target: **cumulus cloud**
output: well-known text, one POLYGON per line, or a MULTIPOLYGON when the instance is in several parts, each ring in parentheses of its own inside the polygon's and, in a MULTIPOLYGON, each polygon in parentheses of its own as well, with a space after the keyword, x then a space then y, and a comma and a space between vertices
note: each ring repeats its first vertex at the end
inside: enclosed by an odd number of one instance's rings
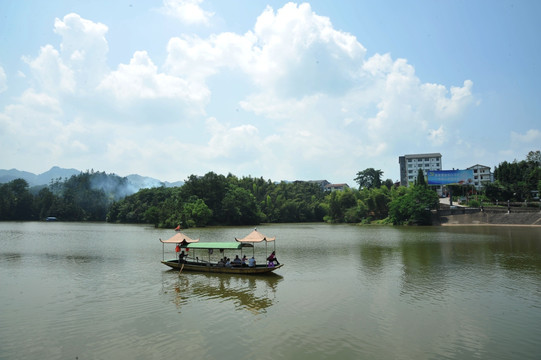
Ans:
POLYGON ((190 25, 195 24, 199 24, 208 25, 210 20, 214 14, 211 12, 206 11, 201 8, 200 4, 202 4, 203 0, 164 0, 163 3, 162 12, 168 15, 178 19, 182 22, 190 25))
POLYGON ((67 93, 75 91, 75 82, 73 70, 64 63, 60 56, 59 52, 51 45, 47 45, 42 47, 37 58, 33 59, 26 57, 24 59, 29 66, 32 72, 36 87, 44 92, 56 94, 57 93, 67 93))
POLYGON ((207 39, 202 39, 196 36, 192 36, 174 37, 168 42, 167 49, 168 56, 165 62, 164 67, 170 74, 191 79, 203 83, 211 76, 219 72, 224 68, 234 69, 238 68, 243 69, 249 69, 253 63, 254 51, 253 46, 256 39, 252 34, 239 35, 228 32, 216 35, 213 35, 207 39))
POLYGON ((106 76, 98 87, 98 90, 108 90, 112 92, 118 100, 128 100, 168 98, 186 99, 196 101, 200 101, 209 95, 207 89, 203 89, 193 85, 181 78, 158 72, 158 68, 151 60, 146 51, 137 51, 133 56, 128 65, 120 64, 117 70, 110 73, 106 76))
POLYGON ((61 20, 57 18, 53 30, 63 38, 59 50, 48 44, 42 47, 39 54, 36 58, 26 56, 22 59, 28 64, 32 72, 34 84, 39 90, 50 93, 73 93, 77 91, 83 93, 93 90, 107 71, 106 60, 108 46, 105 36, 108 30, 107 26, 81 18, 78 14, 70 13, 61 20))
MULTIPOLYGON (((316 14, 308 4, 288 3, 276 11, 268 6, 255 21, 253 28, 243 34, 225 32, 202 38, 197 35, 183 35, 168 39, 166 60, 160 65, 145 50, 135 51, 127 64, 115 64, 111 70, 107 65, 109 46, 106 38, 108 26, 85 19, 73 13, 55 21, 54 30, 61 38, 60 46, 44 45, 37 56, 24 58, 32 73, 28 80, 32 87, 13 105, 0 114, 0 123, 14 133, 22 131, 21 124, 47 134, 60 145, 49 144, 59 155, 64 147, 80 155, 96 151, 95 156, 105 162, 138 169, 145 161, 169 172, 170 159, 181 155, 186 169, 201 169, 202 163, 208 170, 259 175, 268 174, 285 179, 303 173, 319 174, 322 163, 329 164, 329 173, 341 177, 354 175, 364 161, 379 157, 395 163, 397 156, 408 151, 425 151, 427 144, 436 147, 444 143, 454 125, 473 101, 473 81, 467 80, 459 86, 423 83, 406 59, 393 59, 390 54, 374 54, 367 58, 367 51, 354 35, 334 28, 329 18, 316 14), (222 97, 231 97, 244 116, 223 118, 219 106, 208 116, 209 104, 218 104, 222 97), (230 95, 228 83, 217 88, 215 80, 224 74, 234 74, 235 81, 250 85, 244 91, 230 95)), ((186 22, 207 24, 213 14, 201 10, 201 1, 181 1, 165 0, 162 10, 186 22)), ((27 146, 36 142, 36 135, 21 141, 27 146)), ((0 91, 5 80, 0 70, 0 91)))
POLYGON ((253 35, 257 41, 254 45, 254 54, 253 61, 245 70, 260 87, 282 93, 290 97, 300 97, 320 92, 329 93, 341 93, 353 84, 356 78, 356 74, 366 52, 365 48, 359 43, 353 35, 334 29, 329 18, 317 15, 311 9, 310 5, 306 3, 299 5, 290 2, 276 12, 270 6, 259 16, 254 27, 253 35))
POLYGON ((67 64, 74 73, 78 83, 81 86, 95 86, 108 70, 106 64, 108 49, 108 43, 106 39, 108 28, 106 25, 88 20, 75 13, 70 13, 61 20, 57 18, 54 25, 54 31, 62 37, 60 50, 63 61, 67 64))
POLYGON ((33 89, 29 89, 18 98, 16 103, 6 106, 4 113, 0 117, 0 123, 2 130, 2 149, 5 154, 14 151, 23 152, 27 157, 40 159, 51 156, 60 155, 65 151, 69 151, 72 144, 70 134, 74 130, 69 125, 63 124, 62 118, 64 114, 60 102, 54 97, 44 93, 37 93, 33 89))

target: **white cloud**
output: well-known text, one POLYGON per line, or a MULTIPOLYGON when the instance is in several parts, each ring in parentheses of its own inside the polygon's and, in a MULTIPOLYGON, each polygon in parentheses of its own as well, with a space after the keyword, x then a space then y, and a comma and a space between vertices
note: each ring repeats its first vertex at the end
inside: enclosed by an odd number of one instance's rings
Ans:
MULTIPOLYGON (((309 4, 288 4, 275 11, 268 6, 255 21, 253 29, 243 34, 225 32, 202 38, 196 35, 182 35, 168 40, 166 60, 160 65, 144 50, 136 51, 127 64, 115 64, 113 71, 107 67, 108 42, 106 38, 108 26, 82 18, 73 13, 56 20, 54 30, 62 39, 59 51, 51 45, 44 45, 36 58, 24 58, 31 71, 27 79, 33 85, 18 101, 0 113, 0 124, 12 134, 23 133, 25 128, 32 129, 19 139, 19 146, 30 147, 33 143, 55 156, 99 162, 94 168, 107 164, 115 171, 138 172, 154 167, 178 177, 170 159, 181 159, 185 171, 202 174, 201 170, 272 177, 276 179, 319 177, 325 172, 343 179, 366 167, 379 167, 374 162, 395 164, 398 155, 412 151, 435 151, 451 137, 457 136, 456 126, 473 99, 471 81, 465 80, 462 86, 448 88, 444 85, 423 83, 406 59, 393 59, 390 54, 375 54, 366 59, 367 51, 355 36, 334 28, 329 18, 315 14, 309 4), (224 75, 233 74, 237 82, 249 85, 240 93, 225 93, 234 87, 216 83, 224 75), (241 109, 241 115, 223 115, 219 106, 223 96, 236 103, 231 106, 241 109), (215 106, 209 119, 202 121, 210 104, 215 106)), ((207 22, 211 15, 200 9, 201 2, 164 1, 164 8, 171 14, 191 15, 190 19, 201 24, 207 22)), ((0 71, 0 90, 4 81, 0 71)))
POLYGON ((207 129, 211 135, 208 145, 210 153, 216 158, 241 158, 254 157, 254 152, 259 152, 261 143, 258 135, 258 131, 255 126, 246 124, 234 127, 229 127, 220 123, 214 118, 209 118, 206 123, 207 129))
POLYGON ((0 66, 0 93, 1 93, 7 90, 7 77, 5 72, 2 66, 0 66))
POLYGON ((5 154, 22 153, 31 159, 34 158, 39 159, 56 154, 55 149, 61 148, 66 144, 59 140, 59 133, 66 131, 62 123, 62 118, 63 112, 61 108, 61 104, 55 98, 43 93, 36 93, 32 88, 23 93, 21 97, 17 99, 17 103, 6 106, 4 113, 0 117, 0 127, 2 130, 1 152, 5 154))
POLYGON ((24 60, 29 66, 32 72, 37 87, 45 92, 54 94, 59 93, 69 93, 75 91, 75 82, 73 70, 66 65, 61 58, 59 53, 52 45, 47 45, 41 48, 40 53, 37 58, 33 59, 27 58, 25 56, 24 60))
POLYGON ((112 92, 116 98, 122 101, 136 101, 140 99, 174 98, 194 102, 200 102, 205 100, 209 95, 207 89, 177 77, 158 72, 158 68, 151 60, 146 51, 137 51, 133 56, 128 65, 120 64, 117 70, 107 75, 98 87, 98 90, 107 90, 112 92))
POLYGON ((437 129, 433 129, 429 130, 429 138, 432 144, 438 146, 442 145, 445 141, 445 132, 442 125, 437 129))
POLYGON ((511 140, 513 144, 520 145, 525 145, 529 146, 533 145, 539 147, 539 144, 541 144, 541 131, 536 129, 529 129, 526 133, 522 134, 514 132, 511 132, 511 140))
POLYGON ((162 12, 168 15, 178 19, 182 22, 189 25, 198 24, 208 25, 211 17, 215 14, 211 12, 206 11, 201 8, 200 4, 202 4, 203 0, 164 0, 163 5, 162 12))
POLYGON ((232 33, 222 33, 210 37, 206 40, 200 38, 196 36, 186 36, 173 38, 168 42, 167 49, 168 55, 163 67, 171 74, 187 78, 204 83, 208 77, 217 73, 223 68, 233 68, 248 69, 253 61, 254 54, 253 45, 256 40, 249 32, 243 36, 232 33))
POLYGON ((366 52, 365 48, 359 43, 353 35, 333 29, 329 18, 317 15, 312 11, 310 5, 306 3, 299 5, 289 3, 275 13, 269 6, 258 18, 253 33, 257 41, 254 45, 254 60, 244 69, 260 87, 269 91, 299 98, 303 96, 320 92, 329 93, 342 93, 344 89, 352 85, 358 68, 366 52))
POLYGON ((78 14, 70 13, 61 20, 57 18, 54 25, 54 31, 62 37, 60 49, 63 61, 76 73, 79 84, 88 83, 95 86, 104 73, 108 71, 106 64, 108 50, 108 44, 105 36, 109 30, 106 25, 81 18, 78 14))

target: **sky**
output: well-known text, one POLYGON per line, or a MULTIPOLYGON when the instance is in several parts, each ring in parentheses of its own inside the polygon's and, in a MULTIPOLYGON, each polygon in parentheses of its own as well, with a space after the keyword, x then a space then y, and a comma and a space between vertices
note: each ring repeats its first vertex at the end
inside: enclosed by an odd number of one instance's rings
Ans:
POLYGON ((383 179, 399 180, 399 155, 441 152, 443 170, 462 169, 478 164, 494 167, 504 161, 524 160, 528 152, 541 149, 541 2, 504 0, 321 1, 301 2, 246 0, 128 0, 16 1, 0 0, 0 169, 16 169, 40 174, 55 166, 127 175, 138 174, 172 182, 211 172, 273 180, 323 180, 355 186, 356 173, 370 167, 383 171, 383 179))

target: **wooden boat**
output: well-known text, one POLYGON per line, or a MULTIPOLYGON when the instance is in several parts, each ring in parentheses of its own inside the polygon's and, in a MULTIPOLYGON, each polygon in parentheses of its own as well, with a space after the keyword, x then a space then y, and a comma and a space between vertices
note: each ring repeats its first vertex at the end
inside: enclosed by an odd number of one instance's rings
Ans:
POLYGON ((181 260, 177 254, 176 259, 165 260, 165 249, 161 263, 174 269, 181 271, 192 271, 212 273, 251 274, 266 274, 271 273, 277 269, 281 268, 284 264, 280 264, 269 266, 266 261, 252 267, 248 266, 236 265, 226 266, 222 263, 211 259, 215 251, 220 254, 224 254, 228 251, 234 250, 241 251, 246 248, 254 248, 254 243, 263 241, 267 242, 276 240, 273 238, 267 238, 255 229, 251 234, 242 239, 235 238, 236 242, 199 242, 199 239, 194 240, 184 234, 179 232, 171 238, 164 241, 160 239, 163 248, 165 243, 176 244, 178 252, 182 254, 187 253, 191 256, 187 255, 181 260), (202 259, 208 256, 208 261, 202 259), (201 259, 198 257, 201 253, 201 259))

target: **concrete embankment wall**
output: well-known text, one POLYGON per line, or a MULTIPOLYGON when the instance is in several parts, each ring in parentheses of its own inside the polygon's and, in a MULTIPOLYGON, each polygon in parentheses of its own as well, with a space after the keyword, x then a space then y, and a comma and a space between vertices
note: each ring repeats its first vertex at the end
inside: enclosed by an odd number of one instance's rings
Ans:
POLYGON ((507 210, 497 209, 499 210, 485 209, 484 211, 480 211, 480 209, 468 208, 459 208, 453 209, 439 210, 433 213, 433 221, 434 225, 476 224, 491 224, 514 225, 534 225, 541 226, 541 212, 533 210, 513 209, 508 214, 507 210))

